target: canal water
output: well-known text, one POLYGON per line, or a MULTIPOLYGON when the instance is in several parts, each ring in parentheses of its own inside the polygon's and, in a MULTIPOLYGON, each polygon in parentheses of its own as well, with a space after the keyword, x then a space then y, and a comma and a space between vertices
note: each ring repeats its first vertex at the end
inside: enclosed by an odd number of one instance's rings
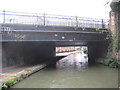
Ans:
POLYGON ((100 64, 98 64, 88 65, 88 59, 86 55, 82 55, 81 53, 75 53, 77 54, 72 54, 60 60, 54 64, 49 65, 49 66, 44 69, 41 70, 34 74, 17 84, 12 87, 13 88, 117 88, 118 86, 118 70, 113 68, 109 68, 100 64))

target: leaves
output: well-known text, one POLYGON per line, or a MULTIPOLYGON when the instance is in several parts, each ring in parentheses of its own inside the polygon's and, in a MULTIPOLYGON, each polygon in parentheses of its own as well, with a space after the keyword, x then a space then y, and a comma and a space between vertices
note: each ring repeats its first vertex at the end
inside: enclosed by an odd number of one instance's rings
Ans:
POLYGON ((105 60, 104 61, 104 65, 114 68, 118 68, 119 66, 118 61, 117 63, 117 58, 111 56, 107 56, 105 60))

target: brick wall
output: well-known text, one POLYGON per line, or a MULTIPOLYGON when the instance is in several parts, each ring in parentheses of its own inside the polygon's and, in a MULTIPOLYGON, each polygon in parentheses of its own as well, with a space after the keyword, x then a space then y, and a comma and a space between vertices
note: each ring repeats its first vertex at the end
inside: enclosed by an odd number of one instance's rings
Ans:
POLYGON ((117 32, 115 31, 118 30, 118 21, 117 23, 118 19, 118 13, 116 12, 111 11, 110 14, 110 29, 112 32, 113 33, 117 32))
POLYGON ((75 47, 56 47, 56 52, 60 52, 71 51, 75 50, 75 47))

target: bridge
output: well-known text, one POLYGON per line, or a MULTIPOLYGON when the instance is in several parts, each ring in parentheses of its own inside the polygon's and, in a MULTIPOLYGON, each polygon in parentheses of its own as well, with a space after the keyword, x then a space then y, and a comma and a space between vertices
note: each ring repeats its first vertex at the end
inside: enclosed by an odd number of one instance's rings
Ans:
POLYGON ((109 34, 108 24, 108 20, 100 19, 89 18, 73 16, 53 15, 35 13, 37 14, 31 13, 17 12, 5 11, 1 11, 0 14, 0 31, 1 57, 2 67, 6 67, 31 63, 37 63, 44 62, 44 61, 55 57, 55 47, 62 46, 88 46, 88 50, 89 60, 93 61, 97 58, 103 56, 105 53, 107 49, 109 40, 108 41, 107 37, 109 34))

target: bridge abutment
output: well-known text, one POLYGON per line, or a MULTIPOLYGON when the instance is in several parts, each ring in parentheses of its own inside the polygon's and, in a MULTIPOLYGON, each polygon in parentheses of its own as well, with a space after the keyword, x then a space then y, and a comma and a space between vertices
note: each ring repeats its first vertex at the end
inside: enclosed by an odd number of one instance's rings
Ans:
POLYGON ((11 67, 16 67, 21 65, 36 64, 50 62, 48 61, 55 57, 55 44, 52 42, 3 42, 2 45, 2 49, 1 47, 2 53, 2 68, 11 67))
POLYGON ((2 71, 2 42, 0 42, 0 74, 2 71))
POLYGON ((88 53, 89 63, 94 63, 98 58, 105 57, 107 53, 109 44, 109 42, 92 42, 88 43, 88 53))

